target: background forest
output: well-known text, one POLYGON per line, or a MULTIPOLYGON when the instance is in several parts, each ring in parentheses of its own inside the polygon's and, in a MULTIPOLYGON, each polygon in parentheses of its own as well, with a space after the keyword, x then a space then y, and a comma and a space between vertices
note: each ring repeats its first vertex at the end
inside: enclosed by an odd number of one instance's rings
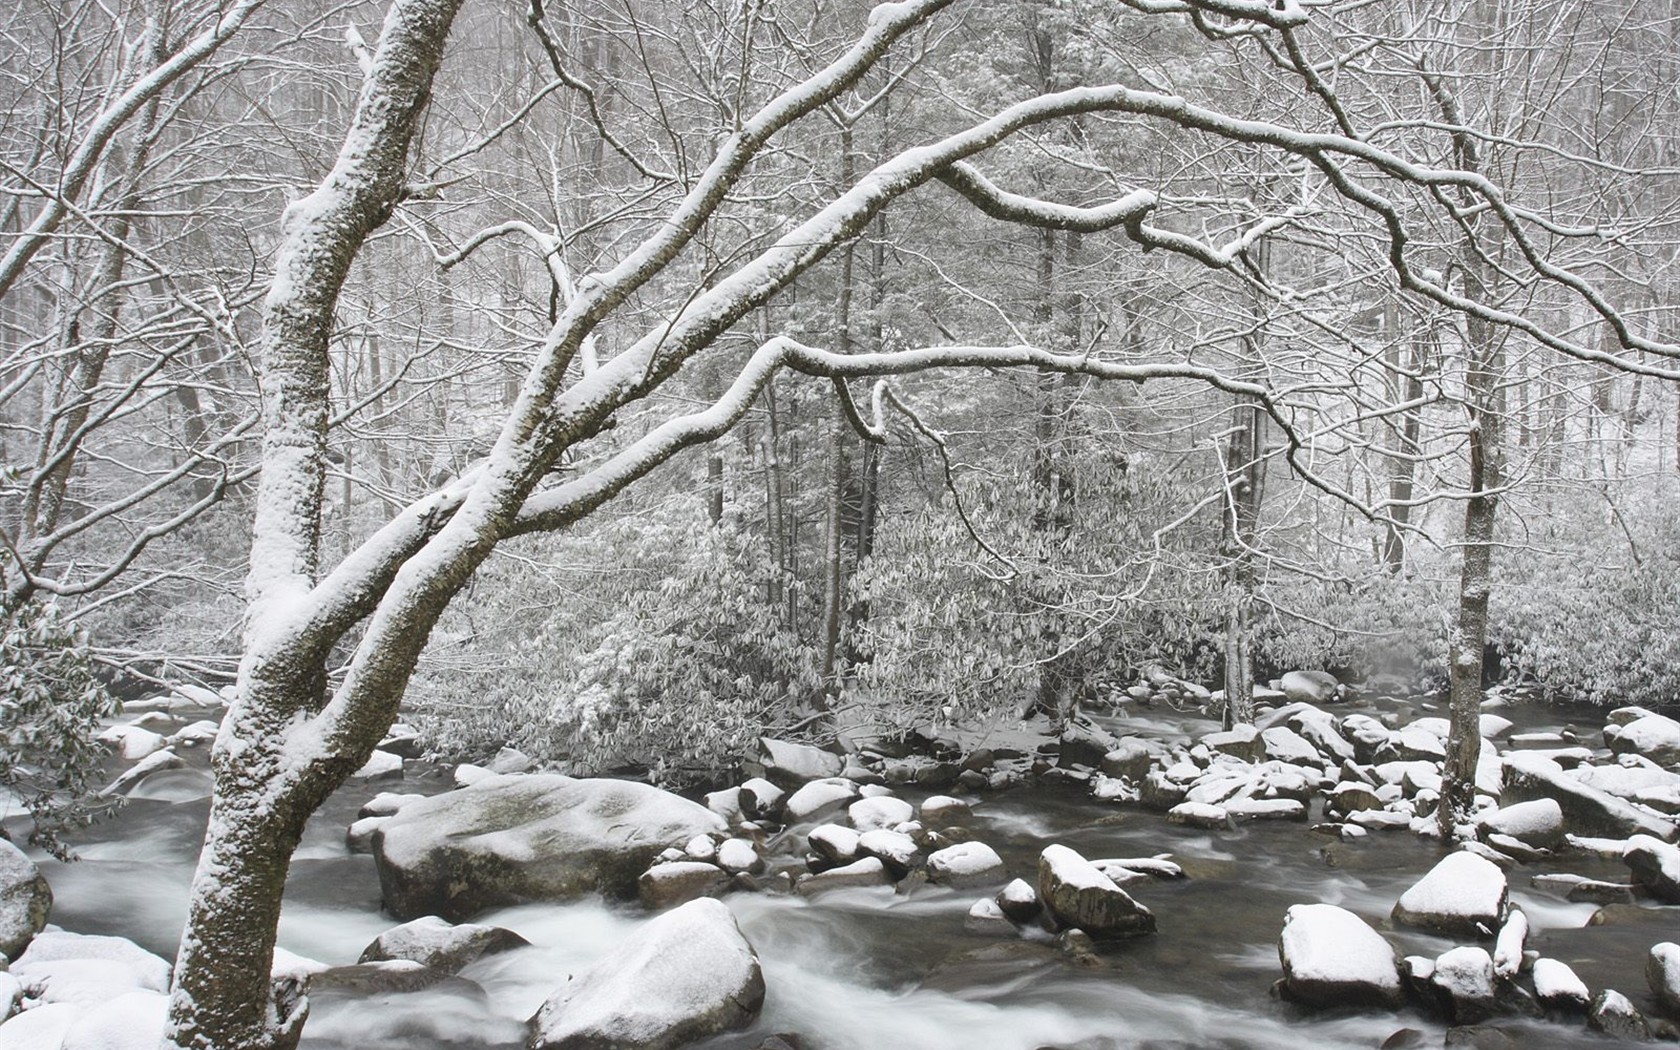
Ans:
MULTIPOLYGON (((1130 237, 1000 223, 941 185, 913 193, 739 324, 597 442, 554 467, 557 482, 614 454, 673 410, 717 398, 757 344, 776 334, 846 354, 963 343, 1014 342, 1131 365, 1174 362, 1273 390, 1280 412, 1188 376, 1133 384, 1027 370, 975 370, 897 380, 889 442, 863 441, 830 383, 783 375, 735 428, 566 531, 504 543, 438 624, 406 701, 438 748, 465 756, 505 744, 598 769, 645 765, 670 782, 702 780, 759 735, 1016 715, 1115 699, 1150 666, 1218 687, 1240 642, 1263 680, 1293 666, 1444 681, 1467 497, 1492 487, 1499 503, 1488 631, 1489 674, 1600 702, 1662 704, 1680 692, 1677 392, 1657 354, 1619 346, 1673 330, 1677 15, 1666 2, 1344 4, 1316 12, 1312 36, 1269 37, 1093 0, 988 1, 928 27, 819 114, 778 137, 731 193, 695 249, 590 337, 580 369, 618 350, 886 157, 1016 102, 1075 84, 1127 82, 1252 120, 1324 126, 1441 168, 1485 172, 1532 223, 1545 264, 1588 280, 1619 308, 1613 324, 1533 265, 1528 245, 1475 227, 1483 210, 1449 186, 1378 179, 1442 297, 1402 288, 1378 225, 1300 156, 1101 111, 1019 133, 984 156, 985 178, 1038 198, 1091 207, 1145 186, 1158 196, 1154 234, 1227 247, 1224 270, 1181 250, 1140 251, 1130 237), (1481 336, 1451 298, 1473 300, 1513 322, 1481 336), (1494 487, 1471 478, 1471 445, 1500 467, 1494 487), (1460 258, 1465 232, 1485 239, 1477 262, 1460 258)), ((14 748, 54 743, 109 704, 93 681, 231 680, 237 658, 259 441, 253 342, 284 208, 331 167, 383 10, 368 3, 258 5, 235 39, 113 123, 149 62, 209 24, 194 4, 16 5, 0 30, 13 56, 0 87, 0 541, 14 748)), ((555 8, 470 4, 456 24, 399 209, 353 264, 332 339, 326 562, 486 453, 543 333, 592 275, 652 227, 758 97, 804 78, 856 31, 851 4, 582 1, 555 8)), ((51 784, 34 759, 14 762, 13 781, 51 784)))

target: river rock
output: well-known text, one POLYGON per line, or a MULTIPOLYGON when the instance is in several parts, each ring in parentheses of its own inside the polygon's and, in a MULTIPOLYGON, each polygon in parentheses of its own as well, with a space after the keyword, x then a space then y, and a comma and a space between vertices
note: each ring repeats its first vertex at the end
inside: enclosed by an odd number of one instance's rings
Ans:
POLYGON ((886 865, 876 856, 867 856, 847 865, 800 877, 795 885, 796 891, 805 896, 812 896, 831 889, 878 886, 891 882, 886 865))
POLYGON ((1508 890, 1505 874, 1497 865, 1473 853, 1460 851, 1447 855, 1421 879, 1403 894, 1393 909, 1393 920, 1398 923, 1455 934, 1493 936, 1505 914, 1508 890))
POLYGON ((744 782, 738 790, 736 809, 748 820, 772 820, 779 816, 788 797, 785 791, 767 779, 760 777, 753 777, 744 782))
POLYGON ((1014 879, 997 894, 995 900, 1002 912, 1012 921, 1018 923, 1025 923, 1037 917, 1042 910, 1042 906, 1035 889, 1023 879, 1014 879))
POLYGON ((1216 805, 1186 801, 1172 807, 1167 814, 1167 822, 1184 826, 1217 830, 1230 828, 1230 815, 1224 808, 1216 805))
POLYGON ((1338 699, 1339 683, 1334 676, 1322 671, 1308 670, 1295 670, 1285 673, 1278 683, 1279 690, 1291 701, 1318 705, 1338 699))
POLYGON ((764 776, 780 787, 791 790, 810 781, 840 776, 844 763, 841 756, 812 746, 768 737, 761 737, 758 742, 758 759, 764 770, 764 776))
POLYGON ((919 848, 914 839, 903 833, 886 829, 877 829, 860 834, 858 844, 860 853, 880 859, 894 878, 902 878, 913 867, 919 848))
POLYGON ((916 813, 911 803, 897 797, 877 795, 851 803, 846 812, 852 825, 859 833, 879 829, 890 829, 912 820, 916 813))
POLYGON ((1623 725, 1611 723, 1604 727, 1603 734, 1606 745, 1616 754, 1634 753, 1666 767, 1680 762, 1680 721, 1660 714, 1647 713, 1623 725))
POLYGON ((9 959, 15 959, 45 926, 53 901, 52 890, 36 865, 8 840, 0 839, 0 951, 9 959))
POLYGON ((1291 999, 1317 1007, 1360 1006, 1399 1008, 1404 999, 1393 949, 1383 937, 1352 912, 1331 904, 1294 905, 1287 910, 1278 945, 1279 956, 1285 975, 1285 987, 1291 999))
POLYGON ((1591 997, 1586 985, 1567 964, 1554 959, 1543 957, 1533 962, 1532 977, 1537 997, 1546 1008, 1578 1013, 1588 1010, 1591 997))
POLYGON ((809 782, 800 787, 785 800, 784 807, 789 819, 795 821, 812 819, 839 809, 859 797, 858 785, 849 779, 838 777, 830 777, 809 782))
POLYGON ((375 750, 370 756, 366 763, 351 774, 352 779, 367 781, 395 779, 401 779, 404 773, 405 761, 400 755, 387 751, 375 750))
POLYGON ((807 840, 814 851, 827 862, 838 865, 848 864, 856 860, 859 854, 859 844, 860 834, 854 829, 835 824, 825 824, 817 827, 807 836, 807 840))
POLYGON ((1201 738, 1201 743, 1214 751, 1235 757, 1245 762, 1258 762, 1264 754, 1265 746, 1258 729, 1254 725, 1238 724, 1230 730, 1207 734, 1201 738))
POLYGON ((1665 1016, 1680 1017, 1680 946, 1672 942, 1664 942, 1655 945, 1650 949, 1645 970, 1647 981, 1660 1010, 1665 1016))
POLYGON ((683 905, 650 921, 600 963, 563 985, 533 1016, 530 1050, 666 1050, 749 1024, 759 1014, 766 988, 758 959, 725 904, 702 898, 683 905))
POLYGON ((350 853, 358 855, 373 853, 373 841, 377 831, 389 821, 390 816, 366 816, 354 821, 346 830, 346 846, 350 853))
MULTIPOLYGON (((168 995, 156 991, 138 990, 117 995, 109 1000, 76 1008, 77 1015, 65 1029, 60 1041, 49 1044, 57 1050, 155 1050, 162 1042, 168 1010, 168 995)), ((19 1050, 20 1044, 7 1039, 9 1032, 0 1032, 0 1044, 11 1050, 19 1050)))
POLYGON ((1321 766, 1324 758, 1313 745, 1298 733, 1286 726, 1276 726, 1262 731, 1264 753, 1267 758, 1296 765, 1321 766))
POLYGON ((1138 783, 1146 776, 1154 762, 1168 753, 1166 746, 1157 741, 1137 736, 1126 736, 1119 739, 1111 750, 1103 756, 1099 767, 1104 774, 1113 777, 1123 777, 1138 783))
POLYGON ((125 761, 133 762, 144 758, 164 748, 168 742, 164 736, 135 724, 120 724, 107 727, 99 733, 96 739, 112 749, 125 761))
POLYGON ((638 878, 638 897, 643 906, 651 910, 661 910, 703 897, 721 896, 732 883, 732 875, 715 864, 698 861, 677 861, 653 865, 638 878))
POLYGON ((527 946, 529 942, 518 934, 504 928, 477 924, 454 925, 436 916, 424 916, 384 932, 366 947, 358 959, 359 963, 402 960, 414 962, 446 974, 453 974, 480 957, 527 946))
POLYGON ((1054 844, 1041 851, 1036 889, 1040 900, 1062 927, 1078 927, 1098 939, 1131 936, 1155 932, 1155 916, 1077 852, 1065 846, 1054 844))
POLYGON ((1099 767, 1107 754, 1116 749, 1119 743, 1118 739, 1100 728, 1080 722, 1070 722, 1060 735, 1058 742, 1058 764, 1064 767, 1076 765, 1094 768, 1099 767))
POLYGON ((972 933, 988 936, 1004 936, 1013 935, 1016 931, 1016 926, 993 898, 980 898, 971 906, 964 919, 964 928, 972 933))
POLYGON ((1005 869, 1001 858, 991 846, 973 841, 956 844, 936 851, 929 855, 927 865, 929 881, 942 885, 961 888, 987 884, 995 884, 1003 878, 1005 869))
POLYGON ((1480 814, 1476 819, 1476 826, 1485 836, 1495 834, 1509 836, 1531 847, 1547 849, 1558 844, 1564 833, 1562 809, 1555 799, 1544 798, 1523 802, 1480 814))
POLYGON ((1648 835, 1636 835, 1629 839, 1624 858, 1633 875, 1633 880, 1654 897, 1668 904, 1680 903, 1680 849, 1648 835))
POLYGON ((407 804, 375 834, 375 856, 386 908, 400 920, 433 913, 457 921, 492 906, 540 900, 568 900, 594 891, 627 898, 635 893, 638 877, 664 848, 685 844, 693 835, 725 830, 725 820, 704 807, 648 785, 608 779, 577 779, 557 775, 489 775, 471 787, 407 804))
POLYGON ((1550 797, 1558 802, 1570 830, 1577 834, 1604 835, 1620 837, 1644 834, 1672 842, 1676 836, 1675 824, 1604 792, 1581 783, 1554 760, 1541 753, 1514 751, 1503 755, 1505 791, 1501 797, 1513 802, 1550 797))
POLYGON ((972 814, 971 806, 961 800, 947 795, 935 795, 929 797, 922 802, 920 809, 920 820, 929 827, 942 827, 967 820, 972 814))
POLYGON ((1612 989, 1605 989, 1595 998, 1589 1008, 1587 1022, 1588 1029, 1614 1038, 1638 1042, 1650 1041, 1651 1035, 1650 1028, 1644 1017, 1624 995, 1612 989))
POLYGON ((1496 1003, 1494 962, 1488 952, 1479 946, 1458 946, 1437 957, 1429 980, 1451 1019, 1458 1024, 1475 1024, 1495 1016, 1499 1011, 1496 1003))

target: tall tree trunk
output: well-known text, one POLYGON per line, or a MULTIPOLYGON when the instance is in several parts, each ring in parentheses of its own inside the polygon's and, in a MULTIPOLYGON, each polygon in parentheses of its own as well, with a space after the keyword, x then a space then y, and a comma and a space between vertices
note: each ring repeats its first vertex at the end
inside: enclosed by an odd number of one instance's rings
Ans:
MULTIPOLYGON (((847 495, 851 483, 849 465, 849 429, 838 401, 832 403, 828 439, 828 471, 825 509, 826 525, 823 567, 823 604, 821 676, 828 696, 838 696, 842 674, 840 649, 843 621, 845 579, 843 559, 847 495)), ((855 244, 850 242, 841 249, 839 284, 836 303, 835 326, 838 353, 851 354, 853 347, 851 331, 855 273, 855 244)), ((841 128, 841 193, 855 181, 854 128, 848 123, 841 128)))
MULTIPOLYGON (((1399 575, 1404 571, 1406 558, 1406 531, 1411 519, 1417 461, 1421 453, 1421 408, 1416 406, 1423 396, 1422 368, 1426 359, 1427 334, 1414 332, 1408 340, 1409 355, 1395 363, 1400 397, 1409 407, 1401 415, 1389 486, 1389 521, 1386 526, 1383 551, 1383 562, 1390 574, 1399 575)), ((1396 331, 1390 337, 1395 340, 1395 353, 1399 356, 1399 337, 1396 331)))
POLYGON ((1224 654, 1225 728, 1254 722, 1254 681, 1252 644, 1258 575, 1256 547, 1263 494, 1266 415, 1256 399, 1240 396, 1231 409, 1231 432, 1225 448, 1224 481, 1226 492, 1222 545, 1227 562, 1227 597, 1224 654))

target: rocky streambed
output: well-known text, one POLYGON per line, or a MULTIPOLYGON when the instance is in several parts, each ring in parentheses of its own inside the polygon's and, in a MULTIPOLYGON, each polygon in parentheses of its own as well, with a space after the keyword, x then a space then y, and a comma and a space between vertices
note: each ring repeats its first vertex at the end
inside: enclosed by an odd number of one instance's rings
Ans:
MULTIPOLYGON (((414 760, 414 740, 402 734, 313 820, 290 878, 275 973, 310 990, 306 1047, 644 1046, 862 1048, 1573 1046, 1667 1036, 1680 996, 1680 925, 1680 852, 1673 849, 1680 725, 1648 711, 1573 711, 1493 699, 1487 710, 1479 840, 1464 850, 1419 834, 1437 783, 1442 714, 1425 698, 1350 700, 1335 694, 1270 694, 1257 730, 1224 735, 1210 718, 1148 701, 1174 687, 1158 687, 1053 738, 1035 724, 920 735, 901 746, 845 756, 766 741, 743 783, 688 801, 640 785, 555 777, 508 752, 483 768, 442 769, 414 760)), ((73 865, 31 856, 54 896, 49 929, 13 962, 0 1047, 138 1046, 155 1037, 167 970, 208 805, 203 749, 216 712, 201 694, 143 705, 109 734, 127 808, 83 837, 73 865)))

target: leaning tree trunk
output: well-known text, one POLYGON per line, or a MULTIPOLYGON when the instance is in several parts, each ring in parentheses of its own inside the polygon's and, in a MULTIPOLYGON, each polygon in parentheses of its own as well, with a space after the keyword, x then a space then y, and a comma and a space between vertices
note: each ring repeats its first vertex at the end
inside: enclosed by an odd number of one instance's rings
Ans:
POLYGON ((307 1001, 271 988, 270 972, 285 876, 308 815, 352 772, 378 739, 376 724, 311 754, 297 754, 289 745, 294 728, 325 701, 325 663, 334 634, 323 627, 280 637, 275 628, 315 582, 321 539, 329 401, 328 348, 336 303, 350 266, 366 237, 386 221, 401 197, 410 149, 460 0, 394 0, 336 165, 315 191, 289 209, 264 316, 260 355, 265 433, 248 587, 250 605, 238 695, 213 751, 214 801, 175 968, 166 1043, 195 1050, 280 1050, 297 1045, 307 1001))

